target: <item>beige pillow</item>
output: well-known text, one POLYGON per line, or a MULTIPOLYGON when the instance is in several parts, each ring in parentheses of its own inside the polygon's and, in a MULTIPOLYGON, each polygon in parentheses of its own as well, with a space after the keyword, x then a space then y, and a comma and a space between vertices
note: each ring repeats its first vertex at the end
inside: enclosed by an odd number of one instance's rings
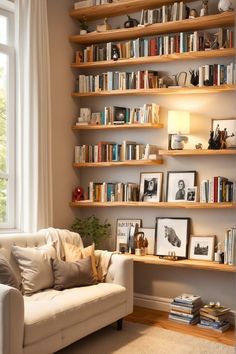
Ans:
POLYGON ((54 274, 54 289, 59 290, 75 287, 93 285, 98 284, 94 277, 93 273, 91 260, 91 256, 78 260, 75 262, 67 262, 56 259, 52 259, 52 267, 54 274))
POLYGON ((0 283, 3 284, 8 285, 12 287, 14 287, 18 289, 20 288, 20 285, 15 274, 13 269, 7 259, 4 255, 0 254, 0 283))
POLYGON ((42 246, 33 248, 27 247, 27 248, 16 246, 12 246, 12 252, 16 259, 18 263, 21 270, 22 284, 22 290, 24 295, 29 295, 43 289, 53 287, 54 282, 53 278, 53 274, 51 266, 51 258, 56 258, 56 251, 53 243, 49 243, 42 246))
POLYGON ((96 267, 95 248, 95 244, 92 244, 92 245, 85 248, 82 248, 72 244, 68 243, 63 243, 63 245, 65 253, 65 260, 71 262, 75 262, 80 259, 90 256, 91 256, 91 260, 93 273, 96 280, 98 279, 98 276, 96 267))

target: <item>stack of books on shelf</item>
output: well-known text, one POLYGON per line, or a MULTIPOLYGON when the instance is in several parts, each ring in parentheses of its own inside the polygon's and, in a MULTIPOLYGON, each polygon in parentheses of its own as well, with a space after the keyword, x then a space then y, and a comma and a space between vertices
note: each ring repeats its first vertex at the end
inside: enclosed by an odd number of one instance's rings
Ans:
POLYGON ((202 305, 202 301, 200 296, 191 294, 185 294, 185 293, 176 297, 175 297, 170 306, 171 310, 169 314, 169 319, 178 322, 188 324, 195 324, 199 322, 199 312, 202 305))
POLYGON ((187 12, 187 8, 185 4, 184 4, 182 0, 181 2, 174 2, 173 5, 164 5, 158 8, 152 9, 146 9, 141 11, 140 24, 144 26, 153 24, 158 23, 166 23, 164 22, 183 20, 186 18, 187 12))
POLYGON ((200 321, 201 322, 196 325, 202 328, 212 329, 218 332, 224 332, 228 329, 230 328, 229 316, 230 312, 231 309, 223 306, 214 306, 206 305, 200 309, 200 321))
POLYGON ((227 84, 234 84, 235 82, 235 65, 232 61, 231 63, 227 65, 221 64, 210 64, 212 65, 207 64, 203 66, 199 67, 199 87, 206 86, 217 86, 227 84))
POLYGON ((200 202, 208 203, 225 202, 231 202, 235 200, 235 195, 234 197, 235 189, 235 183, 222 176, 216 176, 211 179, 203 180, 200 185, 200 202))
POLYGON ((93 202, 120 202, 139 201, 139 185, 136 183, 125 183, 117 182, 119 183, 101 182, 89 182, 89 186, 88 190, 89 200, 93 202))
POLYGON ((224 252, 224 264, 232 265, 236 265, 236 229, 234 228, 228 228, 225 233, 224 252))

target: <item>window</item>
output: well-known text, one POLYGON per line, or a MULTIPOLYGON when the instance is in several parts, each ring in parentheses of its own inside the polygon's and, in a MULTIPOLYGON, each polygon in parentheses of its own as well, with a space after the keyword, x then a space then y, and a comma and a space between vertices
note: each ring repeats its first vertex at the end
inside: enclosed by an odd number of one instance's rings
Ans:
POLYGON ((5 0, 0 0, 0 228, 4 229, 11 228, 15 228, 15 174, 15 91, 15 67, 14 44, 14 5, 12 2, 5 0))

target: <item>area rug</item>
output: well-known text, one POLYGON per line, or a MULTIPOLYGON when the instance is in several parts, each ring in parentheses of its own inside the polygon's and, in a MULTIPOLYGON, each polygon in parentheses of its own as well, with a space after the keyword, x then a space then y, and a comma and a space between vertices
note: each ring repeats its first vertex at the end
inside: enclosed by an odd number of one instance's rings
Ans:
POLYGON ((108 326, 86 337, 64 349, 57 352, 56 354, 171 354, 235 354, 235 348, 222 344, 168 330, 153 326, 149 326, 141 324, 124 321, 122 331, 117 331, 115 326, 108 326))

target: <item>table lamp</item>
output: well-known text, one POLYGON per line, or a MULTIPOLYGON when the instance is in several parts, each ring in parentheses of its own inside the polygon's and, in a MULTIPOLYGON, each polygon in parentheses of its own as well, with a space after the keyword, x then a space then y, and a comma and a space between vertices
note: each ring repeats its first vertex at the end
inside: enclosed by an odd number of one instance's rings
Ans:
POLYGON ((185 143, 188 141, 188 137, 184 134, 189 134, 190 130, 190 113, 185 111, 168 111, 168 123, 169 145, 169 149, 176 150, 182 150, 184 147, 184 141, 185 143))

